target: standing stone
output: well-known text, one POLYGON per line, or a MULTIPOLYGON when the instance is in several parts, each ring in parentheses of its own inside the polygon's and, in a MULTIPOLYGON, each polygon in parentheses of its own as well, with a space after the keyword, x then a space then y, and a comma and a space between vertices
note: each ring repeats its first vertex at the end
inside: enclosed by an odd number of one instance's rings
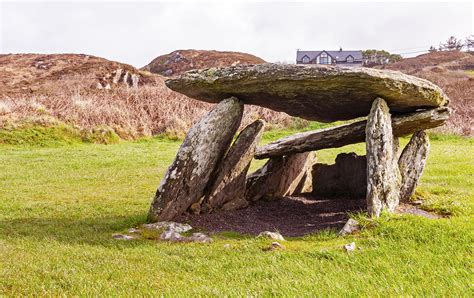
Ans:
POLYGON ((228 210, 237 209, 245 207, 249 204, 245 199, 245 188, 247 172, 254 155, 256 147, 259 142, 263 132, 264 124, 264 120, 257 120, 245 128, 239 135, 234 143, 231 147, 217 170, 216 175, 208 194, 204 200, 205 210, 210 211, 213 209, 218 209, 224 206, 223 209, 228 210))
POLYGON ((383 99, 377 98, 373 103, 367 122, 366 131, 367 173, 367 204, 369 215, 378 217, 382 210, 394 211, 399 202, 399 192, 401 179, 397 161, 395 157, 391 122, 391 118, 387 104, 383 99))
POLYGON ((281 156, 272 158, 261 168, 247 177, 247 184, 246 199, 249 201, 255 201, 264 197, 268 199, 279 198, 286 196, 297 194, 300 189, 301 182, 303 178, 310 177, 310 173, 315 160, 315 156, 313 152, 306 152, 285 156, 281 156))
POLYGON ((239 99, 232 97, 222 101, 217 105, 189 130, 181 146, 173 163, 169 168, 158 189, 149 211, 148 221, 167 221, 184 212, 189 206, 203 198, 205 188, 215 167, 222 158, 229 146, 240 124, 243 112, 243 104, 239 99))
POLYGON ((416 131, 413 135, 410 141, 404 149, 398 162, 399 167, 402 179, 402 184, 400 190, 400 201, 407 201, 414 193, 425 166, 429 151, 430 145, 428 135, 423 131, 416 131))

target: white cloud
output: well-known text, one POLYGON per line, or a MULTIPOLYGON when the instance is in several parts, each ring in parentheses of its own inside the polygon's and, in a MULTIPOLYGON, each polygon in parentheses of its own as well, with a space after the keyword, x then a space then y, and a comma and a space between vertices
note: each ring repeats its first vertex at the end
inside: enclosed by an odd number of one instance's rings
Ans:
POLYGON ((296 48, 307 49, 336 49, 340 46, 346 49, 359 49, 374 48, 390 50, 409 49, 398 52, 423 50, 453 35, 463 38, 473 32, 472 3, 407 3, 372 3, 320 2, 316 3, 268 2, 210 2, 187 3, 161 2, 45 2, 3 2, 0 6, 0 48, 2 53, 30 52, 49 53, 86 53, 139 66, 143 66, 156 56, 178 49, 208 49, 241 51, 251 53, 270 61, 294 61, 296 48))

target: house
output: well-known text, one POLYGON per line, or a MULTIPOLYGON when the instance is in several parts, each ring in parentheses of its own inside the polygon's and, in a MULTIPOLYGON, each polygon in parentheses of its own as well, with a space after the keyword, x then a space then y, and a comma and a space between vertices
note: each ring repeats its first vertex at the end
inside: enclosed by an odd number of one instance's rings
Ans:
POLYGON ((320 51, 305 51, 297 50, 296 64, 325 64, 347 66, 363 66, 363 58, 362 51, 358 50, 350 51, 346 51, 341 49, 337 51, 328 51, 324 50, 320 51))

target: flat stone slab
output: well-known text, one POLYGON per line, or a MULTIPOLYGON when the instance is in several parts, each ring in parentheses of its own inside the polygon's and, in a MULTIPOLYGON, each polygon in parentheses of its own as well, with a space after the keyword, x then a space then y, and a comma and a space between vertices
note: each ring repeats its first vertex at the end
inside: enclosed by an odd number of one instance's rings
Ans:
POLYGON ((335 66, 315 65, 266 64, 257 65, 235 66, 231 67, 189 71, 177 78, 167 80, 166 85, 173 90, 202 101, 216 103, 225 98, 236 96, 246 104, 257 105, 306 119, 327 122, 339 120, 346 120, 368 115, 373 101, 378 97, 382 97, 387 103, 391 113, 413 112, 422 109, 446 106, 449 100, 440 88, 429 81, 395 71, 373 69, 361 67, 353 68, 344 68, 335 66))

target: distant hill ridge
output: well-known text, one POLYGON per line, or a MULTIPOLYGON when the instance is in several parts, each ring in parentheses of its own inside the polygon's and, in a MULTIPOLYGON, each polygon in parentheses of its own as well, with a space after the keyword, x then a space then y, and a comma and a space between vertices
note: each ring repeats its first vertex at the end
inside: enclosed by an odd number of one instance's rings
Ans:
POLYGON ((165 55, 161 55, 154 59, 147 65, 141 69, 154 73, 166 76, 175 76, 192 69, 202 69, 214 67, 222 67, 246 64, 258 64, 265 63, 264 60, 256 56, 250 54, 238 52, 225 51, 191 50, 177 50, 165 55))

